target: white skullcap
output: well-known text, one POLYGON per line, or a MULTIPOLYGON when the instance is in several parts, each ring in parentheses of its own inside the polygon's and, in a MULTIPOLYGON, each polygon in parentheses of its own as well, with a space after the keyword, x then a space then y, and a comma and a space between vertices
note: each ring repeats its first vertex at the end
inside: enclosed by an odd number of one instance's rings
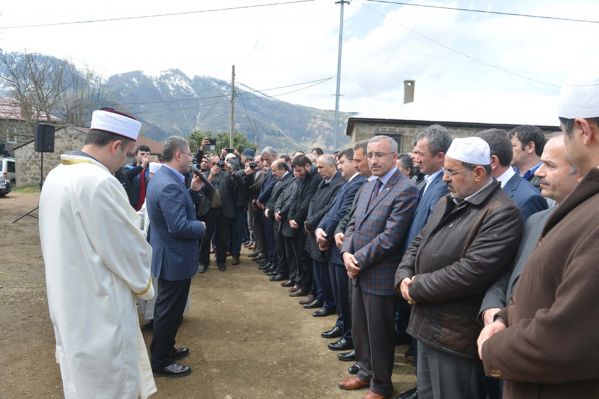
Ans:
POLYGON ((102 110, 97 110, 92 113, 91 129, 97 129, 120 135, 133 140, 136 141, 142 124, 138 121, 129 117, 113 112, 102 110))
POLYGON ((599 117, 599 74, 595 73, 591 74, 585 73, 569 79, 564 84, 561 90, 558 113, 559 117, 570 119, 581 118, 592 118, 599 117))
POLYGON ((149 172, 153 174, 157 172, 163 165, 162 163, 156 162, 150 162, 149 165, 149 172))
POLYGON ((230 153, 226 155, 225 158, 226 161, 232 158, 235 158, 236 156, 235 154, 231 153, 230 153))
POLYGON ((469 137, 465 138, 454 138, 446 154, 446 156, 463 162, 475 165, 490 165, 490 147, 486 141, 478 137, 469 137))

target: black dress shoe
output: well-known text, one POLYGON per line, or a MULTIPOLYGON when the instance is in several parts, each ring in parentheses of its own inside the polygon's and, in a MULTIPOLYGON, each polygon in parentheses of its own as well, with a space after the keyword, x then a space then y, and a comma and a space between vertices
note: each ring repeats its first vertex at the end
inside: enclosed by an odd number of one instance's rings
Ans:
POLYGON ((150 321, 142 326, 141 325, 141 330, 144 331, 152 331, 153 329, 153 320, 150 320, 150 321))
POLYGON ((183 346, 179 348, 174 348, 171 352, 171 360, 175 361, 178 360, 182 359, 188 356, 190 352, 188 348, 184 346, 183 346))
POLYGON ((277 274, 275 275, 270 277, 269 281, 276 281, 274 282, 284 281, 288 280, 288 277, 281 274, 277 274))
POLYGON ((334 314, 336 314, 336 312, 335 308, 331 308, 327 309, 328 308, 321 307, 321 308, 314 312, 313 312, 312 316, 315 317, 325 317, 334 314))
POLYGON ((163 377, 176 378, 185 376, 191 373, 191 369, 189 366, 185 366, 174 362, 163 368, 157 370, 153 370, 154 375, 158 377, 163 377))
POLYGON ((411 389, 402 393, 395 398, 397 399, 417 399, 418 397, 418 395, 417 388, 412 388, 414 389, 411 389))
POLYGON ((294 286, 296 284, 293 281, 289 280, 288 280, 281 284, 282 287, 289 288, 294 286))
POLYGON ((267 271, 266 274, 270 276, 274 276, 278 274, 276 270, 276 267, 273 267, 267 271))
POLYGON ((308 295, 308 293, 300 289, 299 290, 292 292, 288 295, 291 297, 304 297, 308 295))
POLYGON ((311 302, 303 305, 304 309, 313 309, 320 308, 323 304, 322 302, 316 299, 315 299, 311 302))
POLYGON ((325 331, 321 333, 321 337, 329 339, 341 337, 342 333, 342 331, 340 327, 336 325, 334 327, 329 330, 325 331))
POLYGON ((348 369, 347 369, 349 374, 353 374, 354 375, 358 373, 360 369, 360 368, 357 363, 354 363, 354 364, 348 367, 348 369))
POLYGON ((205 273, 207 270, 207 266, 203 264, 199 264, 198 272, 201 273, 205 273))
POLYGON ((342 351, 349 350, 354 348, 352 340, 347 338, 342 338, 337 341, 332 343, 328 343, 328 348, 331 350, 338 351, 342 351))
POLYGON ((218 265, 218 270, 222 272, 226 271, 227 267, 226 269, 226 265, 218 265))
POLYGON ((356 355, 355 350, 350 350, 352 351, 341 353, 340 352, 337 356, 338 360, 343 361, 355 361, 356 359, 356 355))

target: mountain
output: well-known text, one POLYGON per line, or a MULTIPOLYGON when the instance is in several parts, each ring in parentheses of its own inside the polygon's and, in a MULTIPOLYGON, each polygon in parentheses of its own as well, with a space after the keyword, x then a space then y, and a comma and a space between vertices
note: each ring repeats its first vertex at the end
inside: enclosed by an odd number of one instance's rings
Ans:
MULTIPOLYGON (((143 121, 145 135, 156 140, 162 140, 171 135, 187 136, 194 130, 210 131, 216 133, 229 131, 231 85, 227 82, 206 76, 190 78, 180 70, 172 69, 161 73, 158 77, 147 76, 141 70, 115 75, 108 79, 105 86, 107 91, 114 102, 143 121)), ((318 146, 332 151, 332 141, 334 118, 334 111, 313 108, 292 104, 254 92, 236 88, 235 107, 235 131, 245 135, 249 141, 257 143, 257 148, 270 145, 283 150, 306 149, 318 146)), ((350 113, 341 113, 341 121, 337 140, 339 148, 348 142, 343 131, 350 113)))

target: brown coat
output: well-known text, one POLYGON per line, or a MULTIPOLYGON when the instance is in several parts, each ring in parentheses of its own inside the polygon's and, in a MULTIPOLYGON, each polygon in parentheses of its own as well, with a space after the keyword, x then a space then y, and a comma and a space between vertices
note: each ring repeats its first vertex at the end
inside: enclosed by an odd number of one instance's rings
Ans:
POLYGON ((483 346, 483 361, 487 375, 505 379, 504 398, 514 399, 529 398, 599 398, 599 169, 593 169, 548 219, 539 243, 528 262, 508 306, 499 314, 509 327, 489 339, 483 346))

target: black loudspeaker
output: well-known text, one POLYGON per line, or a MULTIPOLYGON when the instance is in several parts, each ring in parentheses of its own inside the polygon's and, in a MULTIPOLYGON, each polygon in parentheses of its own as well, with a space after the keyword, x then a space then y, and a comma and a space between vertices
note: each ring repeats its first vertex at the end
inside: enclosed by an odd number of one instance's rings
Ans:
POLYGON ((41 124, 36 125, 35 142, 35 152, 54 152, 55 127, 51 125, 41 124))

